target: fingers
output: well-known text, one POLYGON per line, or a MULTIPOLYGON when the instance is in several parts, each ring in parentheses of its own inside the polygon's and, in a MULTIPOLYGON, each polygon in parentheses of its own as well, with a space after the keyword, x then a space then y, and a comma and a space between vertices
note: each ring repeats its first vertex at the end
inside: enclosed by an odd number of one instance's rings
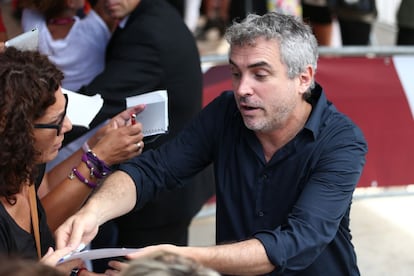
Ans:
POLYGON ((45 264, 52 266, 55 266, 60 260, 64 258, 64 256, 72 252, 73 248, 71 247, 65 247, 61 249, 55 251, 50 246, 46 254, 42 257, 40 261, 45 264))
POLYGON ((70 236, 72 227, 70 226, 72 225, 71 220, 73 218, 69 218, 66 222, 59 227, 55 232, 56 240, 56 245, 57 249, 61 249, 68 246, 69 243, 68 240, 70 236))
POLYGON ((83 227, 74 227, 75 224, 73 216, 72 218, 70 218, 62 225, 56 230, 56 245, 58 249, 61 249, 66 247, 77 248, 81 245, 84 230, 83 227))
POLYGON ((104 275, 109 276, 115 276, 120 275, 120 272, 115 270, 108 269, 106 270, 104 275))
POLYGON ((169 244, 160 244, 158 245, 148 246, 140 249, 135 252, 126 255, 125 257, 129 259, 135 259, 153 255, 154 253, 163 251, 165 252, 169 252, 177 254, 181 254, 179 251, 179 247, 169 244))
POLYGON ((109 267, 110 267, 114 270, 118 271, 122 271, 124 269, 128 266, 128 263, 119 261, 109 261, 108 263, 109 267))
POLYGON ((139 154, 142 153, 144 147, 144 143, 142 140, 136 143, 135 144, 137 149, 136 150, 139 154))
MULTIPOLYGON (((83 260, 81 259, 75 259, 64 263, 58 264, 56 267, 58 270, 65 273, 65 275, 69 275, 68 271, 69 272, 75 270, 79 271, 79 269, 85 267, 85 264, 83 260)), ((71 273, 70 275, 72 275, 71 273)))
POLYGON ((137 114, 141 112, 145 109, 145 105, 144 104, 140 104, 129 108, 120 113, 114 117, 112 118, 118 122, 122 121, 124 122, 130 120, 131 113, 132 114, 137 114))

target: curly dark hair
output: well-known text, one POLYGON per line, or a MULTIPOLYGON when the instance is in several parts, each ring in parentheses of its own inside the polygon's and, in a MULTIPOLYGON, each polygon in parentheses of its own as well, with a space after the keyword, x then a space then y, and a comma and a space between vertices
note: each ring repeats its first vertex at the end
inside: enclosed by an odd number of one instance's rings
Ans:
POLYGON ((0 141, 0 196, 4 196, 11 204, 15 204, 15 194, 20 192, 22 185, 27 182, 33 183, 37 175, 36 168, 37 157, 41 154, 34 147, 35 140, 34 135, 34 121, 43 116, 49 106, 53 105, 56 102, 55 93, 61 84, 63 77, 63 73, 44 56, 37 52, 31 51, 20 51, 11 47, 0 53, 0 132, 1 136, 0 141))
POLYGON ((24 276, 28 275, 49 276, 63 276, 66 275, 55 267, 50 266, 38 261, 30 259, 24 259, 20 256, 14 256, 0 255, 0 276, 24 276))

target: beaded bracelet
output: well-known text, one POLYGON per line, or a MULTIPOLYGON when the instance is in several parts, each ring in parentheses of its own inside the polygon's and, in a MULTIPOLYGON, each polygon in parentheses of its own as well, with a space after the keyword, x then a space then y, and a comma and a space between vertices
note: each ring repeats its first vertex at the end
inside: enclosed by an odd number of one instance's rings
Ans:
POLYGON ((105 162, 99 159, 95 153, 91 150, 90 150, 86 153, 86 157, 89 162, 94 166, 96 172, 99 173, 99 177, 96 178, 101 178, 105 177, 111 173, 112 171, 106 164, 105 162))
POLYGON ((76 168, 77 167, 73 167, 71 172, 68 176, 68 178, 72 180, 76 176, 78 179, 89 187, 93 189, 97 187, 98 186, 97 183, 90 181, 83 176, 76 168))
POLYGON ((101 174, 94 165, 88 158, 88 155, 85 153, 84 153, 81 160, 84 162, 89 169, 90 171, 90 176, 91 178, 96 177, 94 178, 100 179, 104 177, 105 176, 101 174))

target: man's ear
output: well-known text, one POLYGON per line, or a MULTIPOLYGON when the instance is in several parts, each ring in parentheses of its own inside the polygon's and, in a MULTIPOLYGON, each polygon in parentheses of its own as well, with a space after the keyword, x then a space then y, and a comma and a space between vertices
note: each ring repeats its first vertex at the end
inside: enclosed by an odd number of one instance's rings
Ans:
POLYGON ((303 72, 299 74, 299 90, 302 94, 309 90, 310 85, 311 87, 312 82, 314 79, 314 68, 310 65, 309 64, 303 72))

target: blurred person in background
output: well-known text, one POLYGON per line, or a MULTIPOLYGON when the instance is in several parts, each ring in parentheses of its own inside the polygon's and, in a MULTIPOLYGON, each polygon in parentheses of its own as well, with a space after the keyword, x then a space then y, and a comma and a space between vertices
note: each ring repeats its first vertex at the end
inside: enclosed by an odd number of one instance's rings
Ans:
POLYGON ((48 56, 51 61, 64 73, 64 78, 62 82, 62 87, 72 91, 77 91, 81 86, 89 84, 97 74, 101 73, 104 68, 105 50, 115 23, 105 11, 104 0, 98 0, 91 10, 87 14, 83 19, 76 15, 85 7, 85 0, 74 1, 70 0, 25 0, 22 5, 24 7, 21 20, 23 32, 27 32, 36 27, 39 31, 39 51, 48 56))
POLYGON ((25 276, 29 275, 32 276, 65 276, 69 275, 53 267, 37 261, 15 257, 0 256, 0 276, 25 276))
POLYGON ((333 33, 333 19, 331 9, 327 2, 330 0, 301 0, 302 8, 302 15, 304 22, 308 23, 312 28, 312 30, 320 46, 331 46, 333 33))
POLYGON ((145 258, 132 260, 124 265, 124 269, 120 268, 122 271, 119 276, 221 276, 217 272, 198 263, 191 258, 187 258, 180 255, 168 252, 160 251, 153 254, 145 258))
POLYGON ((166 0, 170 3, 177 9, 184 20, 189 29, 193 32, 197 29, 198 22, 200 15, 200 11, 202 3, 202 0, 166 0))
POLYGON ((329 0, 333 15, 337 18, 340 29, 342 45, 346 46, 355 45, 370 45, 372 41, 371 40, 372 28, 377 16, 376 0, 361 0, 357 1, 353 0, 329 0))
POLYGON ((397 14, 397 25, 398 29, 396 45, 414 45, 414 1, 410 0, 402 0, 398 9, 397 14))

